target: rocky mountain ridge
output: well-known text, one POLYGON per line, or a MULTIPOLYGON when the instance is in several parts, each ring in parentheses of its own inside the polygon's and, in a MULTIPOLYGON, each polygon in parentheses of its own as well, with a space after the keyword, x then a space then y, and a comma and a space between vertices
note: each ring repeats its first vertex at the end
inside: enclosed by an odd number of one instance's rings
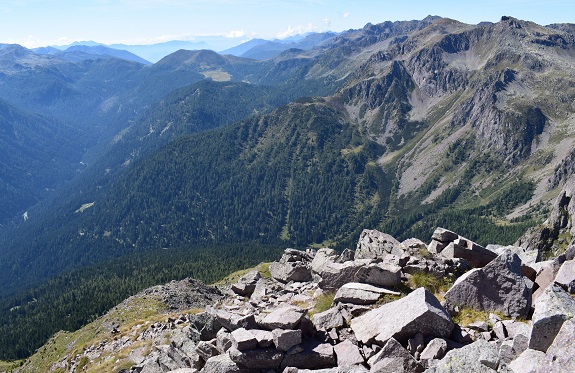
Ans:
MULTIPOLYGON (((386 371, 409 372, 564 372, 574 368, 571 357, 575 335, 575 299, 575 240, 572 236, 565 253, 541 262, 538 248, 493 245, 483 247, 449 230, 437 227, 429 245, 414 238, 400 242, 391 236, 375 230, 363 230, 355 249, 339 253, 327 248, 305 251, 286 249, 280 260, 230 279, 227 285, 208 287, 191 279, 152 288, 128 300, 89 327, 100 331, 92 342, 70 343, 45 371, 171 372, 373 372, 386 371), (172 315, 150 319, 144 306, 150 298, 163 305, 158 308, 172 315), (130 317, 114 315, 122 309, 131 309, 130 317)), ((48 355, 62 335, 58 335, 14 372, 24 372, 38 369, 38 359, 48 355)), ((564 203, 572 191, 567 187, 555 204, 569 228, 575 212, 564 203)))

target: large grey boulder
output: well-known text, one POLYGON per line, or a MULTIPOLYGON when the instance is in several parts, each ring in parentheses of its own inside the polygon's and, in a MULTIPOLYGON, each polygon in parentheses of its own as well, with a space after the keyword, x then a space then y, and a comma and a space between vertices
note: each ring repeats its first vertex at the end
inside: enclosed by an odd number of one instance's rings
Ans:
POLYGON ((563 323, 562 327, 551 345, 547 350, 545 361, 539 365, 539 372, 575 372, 575 321, 571 319, 563 323))
POLYGON ((531 290, 521 271, 521 259, 515 254, 507 250, 483 268, 470 271, 458 279, 445 295, 446 307, 453 310, 456 306, 467 307, 482 311, 497 311, 511 317, 527 317, 531 304, 531 290))
POLYGON ((399 256, 403 254, 400 242, 390 235, 374 230, 364 229, 360 235, 355 254, 355 259, 383 259, 388 254, 393 254, 399 256))
POLYGON ((359 350, 358 346, 354 344, 348 338, 342 342, 334 346, 334 351, 336 355, 337 359, 337 363, 340 367, 356 365, 362 364, 365 362, 359 350))
POLYGON ((439 338, 435 338, 430 341, 422 352, 421 351, 420 360, 425 360, 440 359, 444 356, 447 351, 447 343, 445 339, 439 338))
POLYGON ((498 371, 499 363, 499 358, 496 346, 482 339, 480 339, 475 342, 458 349, 451 350, 435 366, 427 370, 426 373, 453 373, 457 372, 472 373, 494 373, 498 371))
POLYGON ((264 329, 272 331, 275 329, 295 329, 305 315, 306 311, 298 307, 292 306, 287 306, 276 309, 267 315, 261 320, 259 321, 259 325, 264 329))
POLYGON ((342 315, 336 306, 329 309, 320 313, 317 313, 312 316, 312 320, 313 324, 318 331, 326 331, 330 330, 334 328, 341 328, 344 324, 344 320, 342 315))
POLYGON ((214 356, 207 360, 201 372, 204 373, 248 373, 248 370, 238 367, 236 363, 232 361, 228 354, 221 354, 223 355, 214 356))
POLYGON ((401 267, 395 264, 389 263, 382 262, 378 263, 372 263, 368 265, 359 267, 354 277, 355 282, 365 283, 377 286, 390 287, 395 287, 401 283, 401 267))
POLYGON ((575 260, 566 260, 561 266, 555 278, 554 282, 562 287, 571 294, 575 294, 575 260))
POLYGON ((336 358, 333 347, 329 344, 311 340, 302 344, 302 351, 294 354, 287 353, 282 363, 282 368, 291 367, 297 368, 314 369, 328 368, 336 366, 336 358))
POLYGON ((228 352, 230 359, 242 368, 255 369, 278 369, 284 357, 284 353, 274 348, 259 348, 251 350, 240 351, 232 347, 228 352))
POLYGON ((292 262, 288 261, 284 262, 280 261, 281 262, 274 262, 270 264, 269 269, 271 276, 275 279, 281 282, 286 283, 292 281, 300 282, 311 281, 312 279, 311 271, 308 264, 301 262, 292 262))
POLYGON ((279 351, 287 352, 291 348, 301 343, 302 341, 302 330, 298 329, 294 330, 274 329, 272 332, 273 336, 273 340, 274 344, 279 351))
POLYGON ((258 271, 254 270, 249 272, 241 277, 236 284, 232 284, 231 289, 233 292, 241 296, 250 296, 253 292, 255 290, 256 284, 261 277, 258 271))
POLYGON ((359 269, 370 264, 373 260, 369 259, 364 259, 362 260, 357 260, 341 263, 330 263, 324 266, 318 274, 320 278, 318 285, 322 290, 331 291, 336 291, 343 285, 350 282, 355 282, 355 276, 359 269))
POLYGON ((543 364, 545 358, 545 354, 541 351, 529 349, 525 349, 517 358, 512 361, 508 365, 512 372, 517 373, 536 373, 541 372, 539 366, 543 364))
POLYGON ((416 360, 398 341, 391 337, 387 342, 383 348, 373 357, 368 362, 371 368, 369 372, 381 372, 414 373, 423 372, 423 368, 416 360))
POLYGON ((357 339, 366 344, 376 341, 384 345, 392 337, 401 342, 405 342, 420 331, 425 336, 448 337, 453 329, 454 324, 450 316, 433 294, 423 288, 418 288, 404 298, 383 305, 351 320, 351 327, 357 339))
POLYGON ((317 273, 321 273, 326 266, 330 264, 335 263, 339 256, 335 250, 328 248, 320 248, 316 253, 310 265, 312 272, 317 273))
POLYGON ((334 304, 341 303, 347 303, 363 305, 376 303, 380 298, 387 294, 392 295, 399 295, 401 294, 384 288, 362 283, 346 283, 337 291, 333 300, 334 304))
POLYGON ((529 348, 545 352, 551 344, 565 321, 575 317, 575 299, 558 285, 552 285, 547 288, 537 300, 534 306, 534 312, 532 318, 533 325, 529 342, 529 348))
POLYGON ((239 328, 231 332, 231 337, 232 347, 238 349, 239 351, 253 349, 257 347, 258 342, 254 334, 247 330, 243 328, 239 328))
POLYGON ((496 258, 497 254, 471 241, 460 239, 450 243, 441 251, 441 256, 449 259, 458 258, 467 260, 471 267, 476 268, 482 268, 496 258))
POLYGON ((547 287, 553 283, 558 272, 562 264, 559 260, 555 259, 547 261, 535 263, 530 266, 536 271, 536 275, 534 287, 534 291, 532 295, 532 303, 544 292, 547 287))

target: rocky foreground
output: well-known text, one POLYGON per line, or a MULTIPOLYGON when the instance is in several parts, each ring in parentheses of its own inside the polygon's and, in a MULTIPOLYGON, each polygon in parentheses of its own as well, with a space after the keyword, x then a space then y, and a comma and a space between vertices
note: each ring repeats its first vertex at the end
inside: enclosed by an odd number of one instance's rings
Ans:
MULTIPOLYGON (((51 370, 79 372, 93 364, 92 371, 112 371, 148 373, 173 372, 412 372, 575 372, 575 242, 572 238, 565 252, 549 260, 540 261, 541 253, 533 244, 534 232, 530 232, 529 244, 521 246, 481 246, 446 229, 437 227, 429 244, 413 238, 402 242, 377 230, 363 230, 355 251, 346 250, 340 254, 329 248, 305 251, 286 249, 280 260, 269 265, 269 271, 252 271, 245 274, 234 284, 217 288, 206 286, 192 279, 147 290, 145 297, 160 294, 174 310, 202 307, 194 312, 182 312, 165 320, 141 325, 121 332, 115 324, 106 325, 110 337, 54 364, 51 370), (97 368, 110 351, 126 351, 122 358, 97 368)), ((547 223, 565 233, 575 229, 572 224, 575 208, 572 189, 566 188, 559 197, 555 207, 562 212, 547 223)))

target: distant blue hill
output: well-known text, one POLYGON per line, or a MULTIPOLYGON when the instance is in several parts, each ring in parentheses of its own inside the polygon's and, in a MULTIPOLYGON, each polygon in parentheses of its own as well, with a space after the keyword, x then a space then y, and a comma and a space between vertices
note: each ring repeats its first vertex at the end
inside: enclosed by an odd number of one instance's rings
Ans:
POLYGON ((54 55, 72 62, 100 58, 108 58, 112 57, 140 63, 148 65, 152 63, 129 51, 109 47, 104 45, 97 44, 93 42, 85 42, 93 45, 84 45, 77 42, 63 50, 55 47, 45 47, 32 49, 35 53, 42 54, 54 55))

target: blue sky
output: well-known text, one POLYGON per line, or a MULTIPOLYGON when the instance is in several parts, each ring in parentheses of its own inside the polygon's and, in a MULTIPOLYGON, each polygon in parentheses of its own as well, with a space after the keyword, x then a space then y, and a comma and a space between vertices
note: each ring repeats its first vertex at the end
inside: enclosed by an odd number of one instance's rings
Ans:
POLYGON ((451 18, 467 23, 477 23, 483 21, 497 22, 503 14, 545 25, 550 23, 575 22, 575 0, 484 0, 480 1, 430 0, 358 0, 354 1, 310 0, 130 0, 0 0, 0 43, 16 43, 29 47, 69 44, 74 41, 93 40, 103 43, 148 44, 172 40, 200 40, 205 36, 229 36, 232 45, 253 38, 281 38, 308 31, 341 31, 353 28, 362 28, 367 22, 376 23, 386 21, 421 19, 430 14, 451 18))

